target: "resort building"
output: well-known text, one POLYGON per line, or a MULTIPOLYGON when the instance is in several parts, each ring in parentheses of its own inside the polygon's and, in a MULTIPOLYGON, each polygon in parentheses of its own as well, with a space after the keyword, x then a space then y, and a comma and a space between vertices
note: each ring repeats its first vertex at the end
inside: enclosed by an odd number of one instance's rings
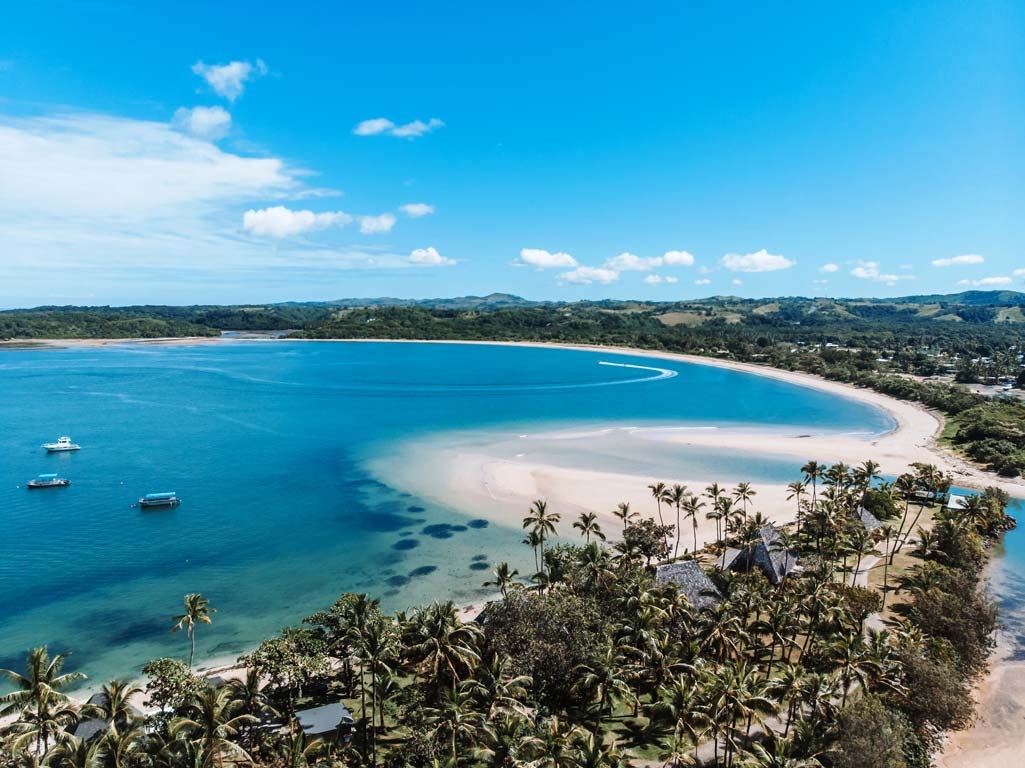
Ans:
POLYGON ((681 595, 685 596, 694 607, 699 610, 712 607, 721 602, 722 596, 714 584, 702 569, 699 563, 694 560, 686 560, 656 567, 655 579, 658 584, 674 584, 681 595))
POLYGON ((727 548, 719 561, 721 569, 748 572, 755 567, 759 567, 773 585, 778 585, 783 579, 799 570, 796 552, 785 547, 780 537, 779 531, 770 523, 760 528, 758 541, 751 549, 745 548, 739 549, 727 548))
POLYGON ((338 702, 296 712, 296 718, 306 736, 314 738, 330 738, 336 734, 347 735, 354 723, 353 716, 342 703, 338 702))

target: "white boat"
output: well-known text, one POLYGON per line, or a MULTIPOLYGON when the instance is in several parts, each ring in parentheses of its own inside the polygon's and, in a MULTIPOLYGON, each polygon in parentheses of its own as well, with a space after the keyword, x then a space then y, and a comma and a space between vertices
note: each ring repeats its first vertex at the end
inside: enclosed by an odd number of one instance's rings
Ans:
POLYGON ((78 444, 72 443, 70 437, 66 436, 60 436, 56 442, 46 443, 41 446, 49 452, 63 452, 80 450, 80 446, 78 444))

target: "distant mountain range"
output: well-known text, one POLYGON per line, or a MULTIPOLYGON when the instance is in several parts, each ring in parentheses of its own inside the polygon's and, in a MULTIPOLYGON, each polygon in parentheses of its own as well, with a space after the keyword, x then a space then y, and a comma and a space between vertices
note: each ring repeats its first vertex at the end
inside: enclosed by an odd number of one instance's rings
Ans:
POLYGON ((848 298, 828 299, 808 297, 793 297, 746 299, 734 296, 716 296, 699 299, 672 301, 612 300, 568 302, 560 301, 534 301, 508 293, 492 293, 485 296, 468 296, 445 298, 403 299, 388 297, 362 298, 344 298, 320 302, 286 302, 272 306, 330 306, 342 308, 367 307, 419 307, 456 310, 517 308, 574 304, 606 304, 611 305, 634 304, 658 305, 684 303, 689 304, 764 304, 768 302, 814 302, 831 301, 840 304, 930 304, 968 306, 1025 306, 1025 293, 1002 290, 998 291, 967 291, 954 294, 917 295, 893 298, 848 298))

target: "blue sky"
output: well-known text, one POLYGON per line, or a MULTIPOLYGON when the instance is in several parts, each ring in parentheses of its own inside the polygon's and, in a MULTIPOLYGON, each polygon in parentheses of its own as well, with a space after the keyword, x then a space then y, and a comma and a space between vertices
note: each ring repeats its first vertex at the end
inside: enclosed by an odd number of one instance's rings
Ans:
POLYGON ((0 31, 0 307, 46 304, 239 303, 373 296, 425 297, 510 292, 537 299, 628 298, 670 300, 719 294, 873 296, 1025 287, 1025 4, 1020 2, 698 3, 192 3, 36 2, 6 8, 0 31))

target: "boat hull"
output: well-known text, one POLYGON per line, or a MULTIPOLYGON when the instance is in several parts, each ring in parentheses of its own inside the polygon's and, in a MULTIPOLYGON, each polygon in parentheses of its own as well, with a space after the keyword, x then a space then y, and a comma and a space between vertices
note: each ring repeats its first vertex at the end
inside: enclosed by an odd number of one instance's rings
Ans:
POLYGON ((80 446, 52 446, 46 445, 42 447, 44 447, 48 453, 69 452, 76 451, 80 450, 80 446))
POLYGON ((140 499, 137 505, 141 508, 148 508, 175 507, 181 504, 181 500, 176 498, 175 499, 165 500, 154 500, 148 501, 140 499))
POLYGON ((65 479, 44 482, 34 481, 29 481, 27 484, 28 489, 32 490, 34 489, 53 488, 66 487, 70 485, 70 481, 65 479))

